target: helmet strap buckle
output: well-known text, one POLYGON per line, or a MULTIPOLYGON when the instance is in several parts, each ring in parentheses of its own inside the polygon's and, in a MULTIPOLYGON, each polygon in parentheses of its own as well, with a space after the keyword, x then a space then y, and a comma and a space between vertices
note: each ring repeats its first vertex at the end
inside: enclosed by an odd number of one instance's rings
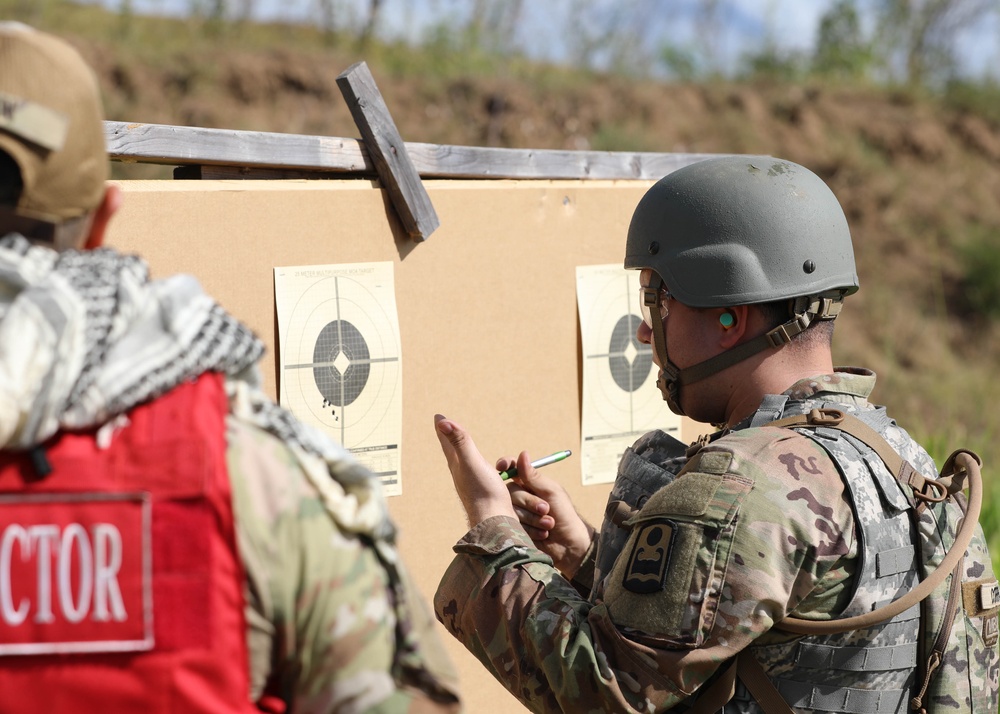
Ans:
POLYGON ((807 314, 798 314, 795 319, 785 323, 767 332, 765 336, 772 347, 777 348, 790 343, 793 337, 808 328, 813 319, 807 314))
POLYGON ((818 320, 834 320, 839 314, 843 306, 845 291, 839 290, 835 292, 809 296, 803 296, 795 298, 792 303, 792 313, 794 317, 799 318, 807 316, 809 321, 818 320))

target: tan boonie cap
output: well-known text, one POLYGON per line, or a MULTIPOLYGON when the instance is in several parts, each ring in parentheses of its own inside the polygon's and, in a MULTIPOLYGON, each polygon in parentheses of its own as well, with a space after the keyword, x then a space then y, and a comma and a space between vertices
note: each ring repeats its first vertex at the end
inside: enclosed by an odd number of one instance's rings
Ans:
MULTIPOLYGON (((103 112, 96 76, 77 51, 63 40, 16 22, 0 22, 0 149, 16 160, 22 174, 23 190, 14 215, 53 225, 80 216, 97 207, 103 197, 109 172, 103 126, 103 112)), ((13 229, 8 211, 0 212, 0 233, 13 229)))

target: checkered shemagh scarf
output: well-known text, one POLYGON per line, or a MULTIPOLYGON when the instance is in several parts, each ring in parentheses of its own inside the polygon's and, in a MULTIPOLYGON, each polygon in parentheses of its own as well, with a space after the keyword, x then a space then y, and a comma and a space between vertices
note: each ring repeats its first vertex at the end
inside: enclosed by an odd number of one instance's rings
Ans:
POLYGON ((60 431, 101 427, 132 408, 208 371, 224 373, 232 414, 280 437, 297 454, 336 520, 347 530, 391 539, 393 531, 377 483, 360 468, 343 468, 354 461, 348 452, 318 431, 305 426, 261 392, 256 364, 265 351, 262 342, 246 327, 223 310, 191 276, 179 275, 163 280, 150 281, 146 264, 139 258, 107 249, 59 252, 33 245, 19 235, 0 237, 0 450, 21 450, 36 447, 60 431))

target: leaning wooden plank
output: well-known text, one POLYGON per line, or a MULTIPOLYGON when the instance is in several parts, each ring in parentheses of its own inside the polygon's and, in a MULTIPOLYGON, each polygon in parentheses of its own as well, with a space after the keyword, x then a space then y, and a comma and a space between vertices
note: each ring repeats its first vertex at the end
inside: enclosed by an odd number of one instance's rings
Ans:
POLYGON ((362 135, 369 157, 373 160, 381 182, 386 190, 406 232, 417 240, 425 240, 441 223, 414 165, 370 71, 364 61, 353 64, 338 76, 336 82, 362 135))
MULTIPOLYGON (((110 157, 115 161, 184 165, 205 165, 296 170, 306 172, 329 172, 376 177, 375 167, 362 143, 358 139, 128 123, 105 121, 105 134, 110 157)), ((407 152, 420 175, 427 178, 655 180, 683 166, 710 157, 714 154, 539 150, 411 143, 406 144, 407 152)))
POLYGON ((294 168, 375 175, 375 169, 359 141, 355 139, 159 125, 105 121, 105 136, 109 154, 113 160, 180 165, 189 164, 204 165, 208 164, 253 167, 294 168))

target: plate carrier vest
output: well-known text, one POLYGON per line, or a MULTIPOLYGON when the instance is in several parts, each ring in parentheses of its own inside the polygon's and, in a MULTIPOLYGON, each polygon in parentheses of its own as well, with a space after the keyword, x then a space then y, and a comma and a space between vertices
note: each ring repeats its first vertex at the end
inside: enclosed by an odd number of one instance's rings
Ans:
POLYGON ((0 693, 0 711, 27 714, 112 712, 233 714, 259 711, 249 700, 243 568, 236 549, 230 484, 226 464, 225 419, 229 408, 221 375, 207 374, 131 411, 98 431, 62 433, 29 454, 0 452, 0 693))
MULTIPOLYGON (((843 405, 813 400, 794 402, 781 395, 769 395, 748 425, 793 428, 822 446, 841 472, 854 508, 860 549, 852 599, 837 619, 818 623, 788 617, 774 628, 805 635, 788 642, 787 634, 769 633, 722 668, 719 675, 697 694, 692 713, 790 714, 793 710, 853 714, 887 714, 962 710, 978 714, 994 714, 997 708, 998 678, 997 625, 1000 595, 978 520, 979 503, 969 504, 961 492, 969 475, 978 489, 979 457, 961 450, 950 457, 938 479, 926 479, 907 461, 932 474, 933 461, 880 409, 845 415, 843 405), (783 662, 780 674, 769 674, 753 655, 756 651, 765 660, 783 662), (947 660, 963 675, 934 676, 947 660), (950 567, 944 561, 952 549, 950 567)), ((671 481, 689 457, 716 434, 689 448, 662 432, 651 432, 624 453, 599 540, 595 573, 598 579, 609 573, 629 534, 621 524, 656 491, 671 481)), ((974 487, 972 501, 982 500, 974 487)))

